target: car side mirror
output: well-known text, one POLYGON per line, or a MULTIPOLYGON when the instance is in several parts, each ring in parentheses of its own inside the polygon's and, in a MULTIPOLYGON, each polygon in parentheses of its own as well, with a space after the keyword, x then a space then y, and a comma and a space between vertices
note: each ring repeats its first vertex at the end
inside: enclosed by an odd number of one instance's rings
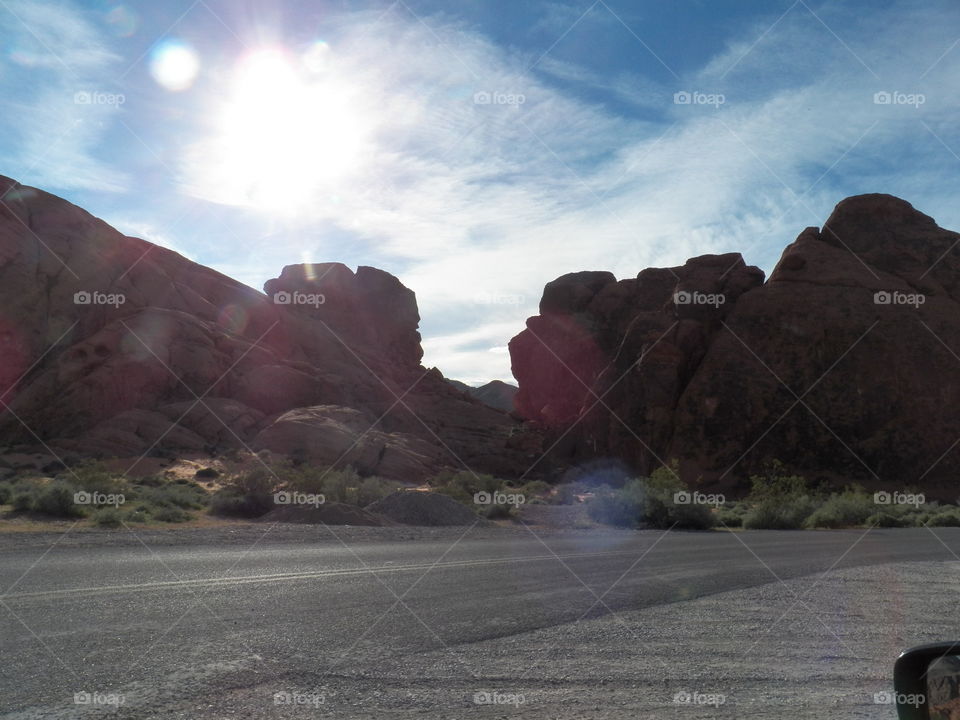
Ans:
POLYGON ((894 666, 894 683, 895 693, 892 699, 897 707, 899 720, 953 720, 960 717, 960 641, 922 645, 907 650, 900 655, 894 666))

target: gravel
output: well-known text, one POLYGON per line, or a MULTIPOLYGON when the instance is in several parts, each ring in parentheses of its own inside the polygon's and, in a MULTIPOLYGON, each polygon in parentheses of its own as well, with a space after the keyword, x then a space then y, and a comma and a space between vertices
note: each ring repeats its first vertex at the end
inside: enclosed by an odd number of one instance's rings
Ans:
MULTIPOLYGON (((357 662, 319 689, 291 676, 289 691, 324 698, 322 706, 299 711, 312 717, 347 718, 497 718, 570 719, 755 718, 766 719, 895 720, 895 706, 875 702, 875 694, 892 690, 892 664, 901 650, 912 645, 960 637, 960 620, 956 613, 956 593, 960 585, 960 563, 905 563, 849 569, 700 598, 507 637, 416 654, 402 653, 384 659, 384 649, 373 643, 365 650, 377 658, 375 672, 357 662), (501 704, 476 704, 476 700, 497 699, 501 704)), ((262 707, 267 687, 239 689, 231 699, 238 708, 262 707)), ((280 706, 255 717, 300 717, 295 710, 280 706)))
POLYGON ((462 526, 471 525, 477 522, 478 516, 474 511, 449 497, 438 493, 400 490, 368 506, 367 511, 382 515, 402 524, 416 526, 462 526))

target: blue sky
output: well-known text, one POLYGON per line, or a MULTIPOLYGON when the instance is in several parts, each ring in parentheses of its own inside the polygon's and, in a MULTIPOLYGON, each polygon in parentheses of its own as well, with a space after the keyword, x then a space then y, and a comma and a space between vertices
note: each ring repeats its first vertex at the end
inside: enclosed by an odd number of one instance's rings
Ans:
POLYGON ((783 249, 805 226, 820 225, 840 198, 863 192, 888 192, 905 198, 947 227, 960 228, 960 206, 954 201, 960 168, 960 127, 956 121, 960 72, 960 6, 953 2, 857 2, 680 0, 676 2, 464 0, 460 2, 237 2, 225 0, 142 2, 0 0, 0 173, 64 196, 125 232, 163 244, 258 288, 288 263, 333 261, 378 266, 395 274, 419 296, 426 363, 468 383, 511 378, 506 344, 536 310, 543 284, 566 272, 604 268, 626 278, 649 266, 675 265, 698 254, 737 251, 769 273, 783 249))

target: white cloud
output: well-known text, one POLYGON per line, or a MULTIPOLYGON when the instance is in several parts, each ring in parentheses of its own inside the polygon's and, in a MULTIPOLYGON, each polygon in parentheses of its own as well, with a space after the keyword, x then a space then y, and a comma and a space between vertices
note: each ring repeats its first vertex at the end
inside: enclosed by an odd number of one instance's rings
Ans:
POLYGON ((339 179, 334 202, 326 194, 315 198, 302 224, 332 223, 349 231, 371 250, 367 262, 392 270, 417 293, 424 322, 426 362, 461 380, 509 379, 508 358, 489 349, 503 347, 535 310, 543 284, 562 274, 583 269, 612 269, 620 277, 632 276, 645 267, 681 264, 691 255, 744 250, 747 260, 770 268, 782 249, 804 226, 820 224, 843 193, 906 189, 943 194, 937 177, 920 167, 908 178, 891 158, 900 154, 905 141, 929 135, 917 118, 938 130, 952 114, 950 80, 960 60, 960 49, 921 80, 919 76, 952 41, 943 25, 898 8, 861 20, 820 11, 848 47, 800 6, 750 49, 775 16, 731 40, 727 49, 699 72, 681 80, 688 89, 724 93, 727 102, 717 108, 672 104, 674 88, 624 76, 601 84, 595 73, 545 58, 545 74, 524 75, 525 60, 478 35, 435 18, 424 18, 425 25, 399 10, 376 26, 343 18, 341 38, 331 42, 338 79, 355 88, 359 110, 371 125, 369 148, 353 174, 339 179), (624 118, 552 83, 551 77, 593 86, 661 113, 657 122, 624 118), (875 90, 914 87, 926 88, 932 100, 919 110, 874 105, 875 90), (475 104, 477 91, 524 95, 520 105, 475 104), (524 298, 515 304, 477 304, 476 293, 524 298), (875 81, 858 56, 882 79, 875 81))

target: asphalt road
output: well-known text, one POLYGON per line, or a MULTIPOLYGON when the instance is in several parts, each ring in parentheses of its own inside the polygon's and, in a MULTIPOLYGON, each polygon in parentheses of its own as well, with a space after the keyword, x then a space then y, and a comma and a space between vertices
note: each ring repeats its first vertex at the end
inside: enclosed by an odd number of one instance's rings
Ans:
MULTIPOLYGON (((305 712, 338 712, 307 689, 333 687, 341 678, 375 676, 386 659, 394 666, 405 656, 440 648, 448 650, 450 677, 468 672, 457 665, 457 647, 624 610, 647 608, 840 568, 917 560, 957 560, 960 555, 960 529, 870 531, 701 533, 644 531, 635 533, 590 531, 550 535, 503 533, 474 538, 469 531, 460 539, 346 542, 263 542, 247 548, 202 542, 189 546, 113 545, 12 547, 0 539, 0 714, 15 718, 78 717, 109 712, 116 717, 141 717, 185 707, 194 709, 178 717, 196 717, 200 705, 209 708, 204 717, 243 717, 243 711, 218 706, 218 696, 232 688, 261 687, 264 717, 286 717, 295 705, 305 712), (91 692, 93 704, 74 704, 74 694, 91 692), (296 695, 273 697, 297 687, 296 695), (122 694, 123 707, 110 705, 122 694)), ((437 717, 458 717, 438 708, 437 717)))

